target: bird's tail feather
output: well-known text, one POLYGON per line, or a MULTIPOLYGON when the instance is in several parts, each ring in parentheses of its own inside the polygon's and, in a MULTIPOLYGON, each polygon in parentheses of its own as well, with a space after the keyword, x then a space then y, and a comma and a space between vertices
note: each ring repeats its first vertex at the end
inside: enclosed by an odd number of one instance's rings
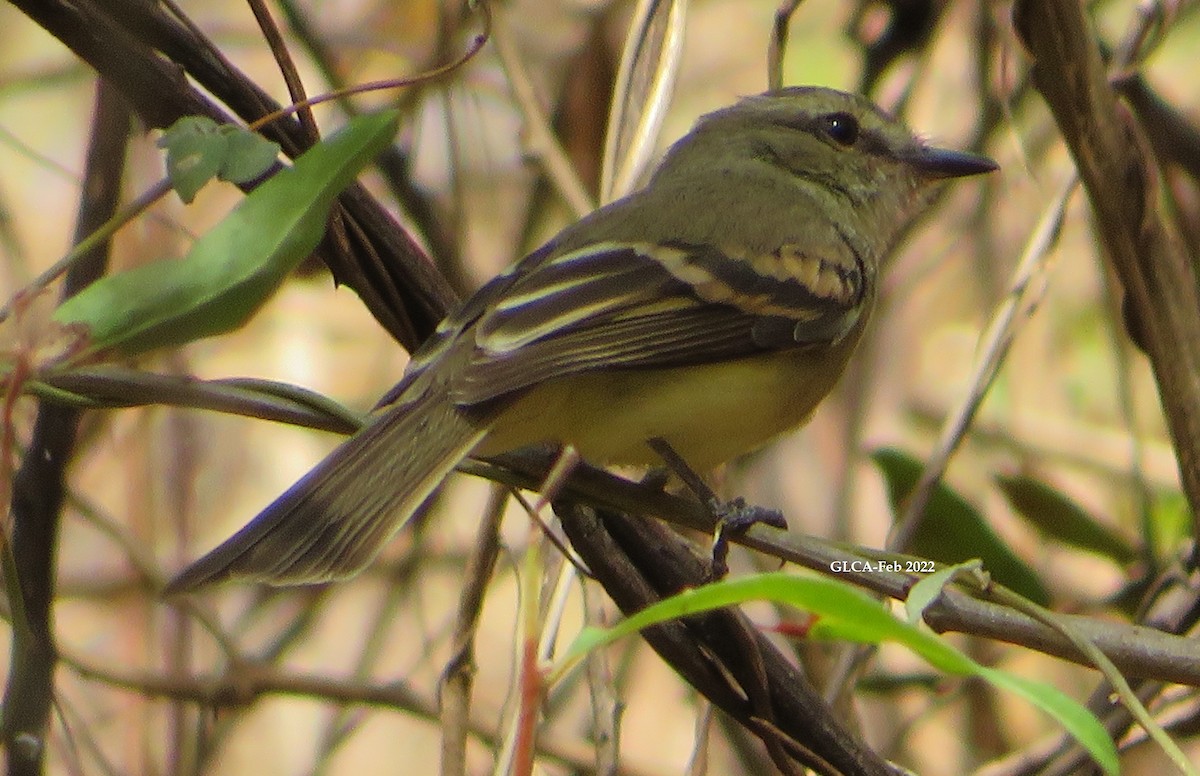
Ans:
POLYGON ((364 568, 486 433, 486 425, 473 422, 436 390, 409 405, 385 412, 344 443, 231 538, 181 572, 165 587, 165 596, 185 592, 234 578, 275 584, 307 584, 351 576, 364 568))

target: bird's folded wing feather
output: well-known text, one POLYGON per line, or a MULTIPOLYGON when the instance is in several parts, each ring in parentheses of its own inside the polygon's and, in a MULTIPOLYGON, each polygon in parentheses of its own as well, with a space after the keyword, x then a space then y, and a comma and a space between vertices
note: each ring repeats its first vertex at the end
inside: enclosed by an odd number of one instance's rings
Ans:
POLYGON ((462 407, 482 404, 555 377, 599 369, 661 369, 730 360, 776 350, 836 342, 852 328, 859 315, 866 290, 862 262, 845 243, 834 244, 819 254, 785 245, 772 252, 752 255, 726 248, 677 244, 603 244, 553 257, 514 278, 507 278, 475 320, 461 322, 463 333, 474 340, 470 357, 453 378, 450 397, 462 407))

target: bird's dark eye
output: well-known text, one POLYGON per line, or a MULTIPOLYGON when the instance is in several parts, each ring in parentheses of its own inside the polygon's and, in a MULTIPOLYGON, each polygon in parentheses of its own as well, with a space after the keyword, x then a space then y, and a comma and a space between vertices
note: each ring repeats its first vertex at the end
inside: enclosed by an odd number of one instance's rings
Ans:
POLYGON ((860 127, 858 120, 851 114, 844 112, 838 112, 822 116, 823 128, 826 134, 837 143, 843 146, 851 146, 859 139, 860 127))

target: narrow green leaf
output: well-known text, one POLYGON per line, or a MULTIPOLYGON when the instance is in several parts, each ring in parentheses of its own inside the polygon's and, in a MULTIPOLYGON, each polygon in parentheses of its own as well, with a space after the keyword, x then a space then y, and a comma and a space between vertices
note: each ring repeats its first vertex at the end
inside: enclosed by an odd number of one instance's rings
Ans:
POLYGON ((1192 515, 1187 500, 1180 491, 1171 491, 1155 499, 1152 509, 1151 528, 1154 533, 1155 546, 1163 557, 1171 557, 1192 540, 1192 515))
POLYGON ((1098 720, 1079 704, 1051 686, 979 665, 941 638, 893 616, 880 603, 859 590, 836 580, 776 572, 718 582, 685 592, 647 608, 608 629, 586 627, 569 648, 552 674, 558 678, 577 664, 590 651, 651 625, 697 613, 753 600, 768 600, 816 614, 818 619, 808 633, 814 638, 849 640, 873 644, 888 642, 901 644, 944 672, 961 676, 978 676, 999 688, 1013 691, 1055 719, 1082 744, 1108 774, 1118 773, 1116 748, 1098 720))
POLYGON ((60 305, 53 317, 61 324, 84 324, 91 338, 85 356, 107 348, 128 355, 223 333, 241 326, 269 297, 292 270, 316 247, 324 232, 329 210, 336 196, 354 180, 360 170, 390 142, 398 127, 398 112, 388 111, 353 119, 347 127, 303 154, 291 168, 281 171, 249 194, 223 221, 199 239, 182 260, 160 262, 103 278, 60 305))
POLYGON ((1017 513, 1046 535, 1061 542, 1111 559, 1121 566, 1137 558, 1137 554, 1132 545, 1117 533, 1104 525, 1067 496, 1043 482, 1024 475, 1009 476, 997 475, 995 479, 1001 491, 1017 513))
MULTIPOLYGON (((1049 593, 1037 574, 1015 554, 987 524, 980 513, 962 497, 940 482, 933 491, 919 529, 907 551, 919 556, 947 564, 956 564, 978 558, 994 579, 1027 598, 1043 606, 1049 603, 1049 593)), ((919 460, 900 450, 885 448, 873 452, 872 457, 884 475, 893 509, 899 514, 905 501, 919 478, 922 466, 919 460)))
POLYGON ((1055 687, 994 668, 976 665, 976 673, 996 688, 1009 691, 1041 709, 1055 720, 1088 751, 1091 756, 1107 774, 1117 774, 1120 770, 1118 755, 1111 739, 1094 715, 1055 687))

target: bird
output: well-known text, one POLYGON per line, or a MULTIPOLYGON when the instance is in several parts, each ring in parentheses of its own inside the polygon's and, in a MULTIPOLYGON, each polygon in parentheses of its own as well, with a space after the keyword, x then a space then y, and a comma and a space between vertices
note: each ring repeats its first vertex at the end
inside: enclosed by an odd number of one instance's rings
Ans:
POLYGON ((753 95, 701 117, 691 131, 670 147, 642 188, 585 216, 485 284, 448 316, 412 357, 400 382, 380 400, 365 425, 228 540, 180 572, 163 591, 170 596, 232 579, 280 585, 310 584, 345 578, 360 572, 463 460, 544 444, 567 446, 593 465, 653 465, 662 463, 649 441, 659 439, 700 472, 756 448, 803 423, 836 383, 867 325, 877 296, 880 270, 903 229, 926 207, 939 182, 994 171, 997 163, 982 155, 933 147, 863 96, 822 87, 795 86, 753 95))

